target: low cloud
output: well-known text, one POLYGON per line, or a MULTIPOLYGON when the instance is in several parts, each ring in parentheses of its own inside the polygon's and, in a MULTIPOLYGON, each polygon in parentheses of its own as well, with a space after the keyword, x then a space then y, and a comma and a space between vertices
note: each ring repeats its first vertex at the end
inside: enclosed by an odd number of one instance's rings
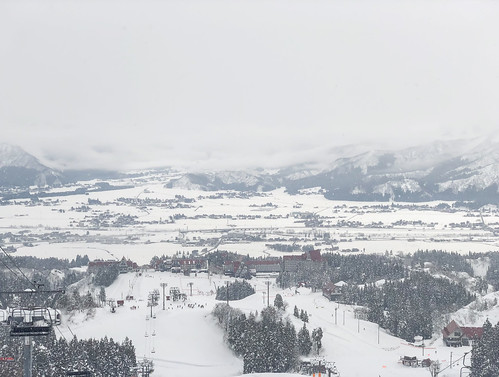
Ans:
POLYGON ((360 143, 389 148, 414 145, 440 139, 458 139, 498 133, 499 67, 499 3, 487 1, 379 1, 375 3, 343 1, 259 1, 227 0, 174 2, 111 0, 80 2, 9 0, 0 3, 0 120, 4 141, 18 145, 58 168, 97 168, 131 169, 166 165, 200 169, 251 167, 273 167, 310 160, 326 163, 331 157, 326 151, 335 146, 360 143))

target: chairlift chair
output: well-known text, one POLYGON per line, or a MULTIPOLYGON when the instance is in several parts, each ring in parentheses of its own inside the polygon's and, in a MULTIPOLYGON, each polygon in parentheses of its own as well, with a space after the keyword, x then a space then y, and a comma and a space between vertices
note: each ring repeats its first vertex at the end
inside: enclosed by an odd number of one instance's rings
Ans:
POLYGON ((11 326, 10 332, 10 336, 44 336, 49 334, 52 328, 52 324, 53 324, 50 311, 46 308, 16 308, 12 309, 9 321, 11 326))

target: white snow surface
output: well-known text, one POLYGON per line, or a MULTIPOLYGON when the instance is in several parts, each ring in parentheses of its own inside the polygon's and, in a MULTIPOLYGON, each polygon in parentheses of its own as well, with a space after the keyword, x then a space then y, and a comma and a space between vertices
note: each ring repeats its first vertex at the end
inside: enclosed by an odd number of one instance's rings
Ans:
MULTIPOLYGON (((17 241, 18 237, 4 239, 4 245, 17 248, 16 255, 32 255, 38 257, 53 257, 73 259, 78 255, 88 255, 91 260, 127 257, 142 265, 149 263, 153 256, 172 255, 178 251, 185 252, 203 248, 178 239, 182 231, 186 241, 196 238, 219 238, 231 231, 257 235, 264 233, 269 237, 290 238, 297 234, 302 240, 300 244, 313 244, 324 252, 331 251, 331 247, 318 241, 322 233, 329 232, 331 239, 337 240, 338 251, 356 249, 366 253, 412 253, 420 249, 436 249, 462 253, 499 251, 499 242, 493 234, 480 226, 480 212, 465 209, 448 212, 434 209, 440 202, 418 203, 418 207, 395 208, 389 203, 331 201, 316 192, 306 192, 302 195, 289 195, 282 189, 264 193, 250 198, 228 197, 214 198, 231 192, 210 192, 165 188, 161 182, 118 181, 114 184, 133 184, 137 187, 111 191, 93 192, 88 195, 72 195, 43 199, 44 204, 31 205, 29 201, 14 201, 2 207, 0 213, 0 229, 4 232, 32 234, 38 238, 29 245, 17 241), (195 201, 187 208, 166 208, 160 205, 124 204, 117 202, 117 198, 134 199, 172 200, 176 194, 195 201), (108 215, 114 219, 121 215, 135 216, 140 225, 93 227, 88 219, 108 215), (324 227, 308 227, 295 216, 296 212, 315 213, 324 218, 324 227), (170 223, 163 221, 177 214, 187 216, 170 223), (72 235, 63 240, 51 234, 55 232, 72 235), (336 225, 343 221, 354 221, 358 226, 336 225), (88 199, 99 200, 102 204, 88 206, 88 199), (389 225, 400 220, 409 222, 405 225, 389 225), (475 224, 475 229, 454 224, 475 224), (87 212, 75 210, 85 206, 89 208, 87 212), (371 225, 380 222, 384 224, 383 228, 371 225)), ((219 249, 232 251, 253 256, 282 256, 283 254, 265 246, 269 239, 259 242, 220 243, 219 249)), ((494 207, 483 214, 486 224, 499 224, 499 211, 494 207)))
MULTIPOLYGON (((120 259, 123 255, 142 265, 148 264, 153 256, 169 255, 203 248, 184 242, 202 238, 219 238, 232 232, 258 235, 265 234, 269 238, 261 242, 220 242, 219 249, 255 256, 280 256, 284 254, 264 246, 271 237, 280 237, 291 245, 293 237, 300 236, 301 244, 312 244, 323 251, 330 251, 330 246, 321 242, 321 234, 328 232, 341 252, 374 253, 411 253, 419 249, 437 249, 467 254, 471 251, 499 251, 498 237, 480 226, 480 212, 467 210, 440 211, 436 208, 441 202, 419 203, 413 208, 407 202, 400 208, 384 203, 330 201, 314 191, 294 196, 278 190, 247 198, 231 196, 226 192, 210 192, 164 188, 165 177, 159 173, 155 180, 117 181, 112 184, 133 184, 134 188, 48 198, 34 204, 29 201, 12 201, 0 208, 0 231, 14 235, 4 239, 4 245, 16 247, 15 255, 27 255, 73 259, 78 255, 88 255, 90 259, 120 259), (118 203, 117 198, 173 200, 177 195, 194 200, 191 206, 171 208, 151 203, 130 204, 118 203), (122 215, 136 216, 139 225, 94 227, 87 221, 98 216, 116 218, 122 215), (324 219, 324 227, 307 227, 297 213, 315 213, 324 219), (34 236, 31 245, 17 241, 21 234, 34 236), (186 215, 173 223, 162 221, 176 214, 186 215), (99 200, 101 204, 89 206, 88 199, 99 200), (75 210, 86 206, 90 207, 87 212, 75 210), (346 221, 357 225, 337 225, 346 221), (389 227, 377 227, 380 222, 389 227)), ((96 309, 93 319, 82 312, 70 317, 66 316, 59 329, 69 340, 72 331, 82 338, 107 336, 121 341, 127 336, 135 343, 138 357, 152 357, 156 365, 155 376, 242 376, 242 362, 224 344, 222 331, 209 314, 215 304, 214 290, 228 278, 203 275, 186 277, 168 273, 148 272, 139 276, 132 273, 120 275, 116 282, 106 290, 108 298, 120 299, 132 294, 134 298, 111 314, 108 307, 96 309), (161 305, 155 308, 156 319, 145 320, 149 312, 146 304, 148 292, 160 288, 162 282, 178 287, 189 296, 184 306, 169 302, 164 312, 161 305), (188 289, 188 282, 193 282, 193 296, 188 289)), ((422 356, 423 351, 381 331, 379 345, 377 341, 377 325, 355 319, 351 307, 329 302, 319 294, 300 287, 298 295, 293 289, 283 291, 271 285, 270 301, 279 292, 288 304, 288 314, 291 318, 294 305, 307 311, 310 317, 309 331, 320 326, 324 331, 322 356, 336 364, 342 377, 377 377, 426 376, 430 373, 425 369, 403 367, 398 361, 401 356, 422 356)), ((476 318, 471 318, 472 308, 466 308, 456 314, 461 325, 481 325, 485 317, 499 321, 494 297, 487 297, 476 318)), ((454 361, 470 348, 451 349, 444 347, 439 337, 439 328, 423 356, 440 360, 443 366, 448 364, 451 350, 454 361)), ((265 279, 253 279, 257 294, 232 304, 247 313, 264 308, 265 279)), ((499 212, 494 206, 483 213, 486 224, 496 227, 499 222, 499 212)), ((482 277, 489 261, 483 260, 473 265, 476 275, 482 277)), ((455 377, 460 374, 457 367, 441 372, 440 377, 455 377)), ((91 288, 83 282, 77 286, 83 294, 91 288)), ((299 320, 292 318, 298 330, 302 325, 299 320)))
MULTIPOLYGON (((106 291, 107 298, 122 299, 133 294, 134 299, 117 308, 116 313, 111 313, 109 307, 99 308, 91 318, 83 312, 69 317, 65 315, 63 324, 59 327, 63 335, 69 339, 72 332, 80 338, 99 338, 106 335, 120 342, 128 336, 135 345, 138 359, 145 357, 153 360, 155 364, 154 376, 209 376, 217 377, 242 376, 243 361, 235 356, 224 343, 222 330, 210 313, 216 303, 214 292, 217 286, 223 285, 228 278, 203 274, 188 276, 166 272, 147 271, 141 274, 135 273, 122 274, 106 291), (188 296, 186 303, 167 301, 163 311, 161 298, 158 306, 153 308, 153 318, 147 304, 147 294, 154 289, 161 290, 160 283, 167 283, 166 294, 170 287, 177 287, 188 296), (193 283, 191 297, 189 283, 193 283)), ((298 330, 304 324, 292 315, 294 306, 307 311, 310 317, 307 327, 310 331, 320 326, 324 331, 323 350, 319 356, 335 363, 342 377, 366 377, 370 376, 395 377, 412 377, 427 376, 429 372, 423 368, 411 368, 403 366, 399 361, 401 356, 417 356, 439 360, 443 366, 448 365, 451 351, 455 361, 471 348, 446 348, 440 339, 426 341, 426 347, 422 349, 390 335, 381 329, 378 342, 378 328, 376 324, 354 318, 353 307, 330 302, 318 292, 314 293, 306 288, 280 290, 275 284, 271 284, 269 301, 272 305, 276 294, 280 292, 288 306, 284 316, 289 317, 298 330)), ((248 313, 255 310, 259 312, 267 305, 266 284, 267 279, 256 278, 249 281, 256 289, 256 294, 239 301, 231 301, 230 305, 248 313)), ((459 367, 455 366, 439 374, 443 377, 459 377, 459 367)), ((271 377, 270 372, 253 376, 271 377)), ((280 376, 295 376, 295 374, 280 374, 280 376)))

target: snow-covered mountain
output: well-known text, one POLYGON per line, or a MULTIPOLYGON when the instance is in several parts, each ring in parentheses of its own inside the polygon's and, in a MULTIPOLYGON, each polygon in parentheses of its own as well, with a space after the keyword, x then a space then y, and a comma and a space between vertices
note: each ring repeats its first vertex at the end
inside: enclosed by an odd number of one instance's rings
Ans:
POLYGON ((60 174, 54 170, 40 163, 37 158, 29 154, 19 147, 6 144, 0 144, 0 186, 27 186, 36 185, 40 186, 53 185, 59 183, 60 174))
POLYGON ((167 183, 168 187, 179 187, 209 190, 231 189, 236 190, 268 190, 285 186, 290 193, 314 187, 322 187, 327 198, 347 200, 382 200, 415 201, 438 200, 470 200, 482 202, 499 202, 499 142, 475 140, 470 141, 460 140, 459 141, 437 142, 425 146, 408 148, 394 151, 384 150, 364 150, 355 147, 356 155, 344 148, 342 152, 348 157, 336 157, 339 150, 335 150, 333 159, 327 167, 320 170, 304 165, 285 168, 275 171, 227 172, 188 174, 167 183))
MULTIPOLYGON (((340 200, 403 201, 459 200, 483 203, 499 203, 499 140, 476 140, 438 141, 428 145, 397 150, 385 150, 359 145, 338 147, 330 150, 329 161, 314 161, 273 170, 258 169, 233 171, 221 171, 167 175, 165 183, 166 187, 207 190, 269 191, 283 186, 292 194, 304 189, 319 188, 327 198, 340 200)), ((79 180, 119 178, 120 174, 111 172, 93 171, 76 171, 58 172, 43 165, 34 157, 17 147, 0 144, 0 186, 53 185, 62 182, 74 182, 79 180)))

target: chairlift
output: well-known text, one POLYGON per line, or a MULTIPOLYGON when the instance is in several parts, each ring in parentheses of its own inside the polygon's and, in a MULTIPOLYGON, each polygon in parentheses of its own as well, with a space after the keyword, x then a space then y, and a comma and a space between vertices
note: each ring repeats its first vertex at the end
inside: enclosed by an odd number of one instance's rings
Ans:
POLYGON ((153 314, 153 317, 151 318, 156 319, 156 314, 153 314))
POLYGON ((155 330, 154 331, 153 329, 152 336, 156 336, 155 330))
POLYGON ((153 347, 151 351, 151 353, 155 353, 155 348, 153 347))
POLYGON ((150 320, 149 319, 149 315, 146 315, 146 321, 150 320))
POLYGON ((148 337, 148 333, 146 331, 145 333, 145 337, 148 337))
POLYGON ((13 309, 12 308, 8 321, 11 325, 10 336, 44 336, 49 334, 53 326, 52 315, 50 311, 46 308, 17 308, 13 309))

